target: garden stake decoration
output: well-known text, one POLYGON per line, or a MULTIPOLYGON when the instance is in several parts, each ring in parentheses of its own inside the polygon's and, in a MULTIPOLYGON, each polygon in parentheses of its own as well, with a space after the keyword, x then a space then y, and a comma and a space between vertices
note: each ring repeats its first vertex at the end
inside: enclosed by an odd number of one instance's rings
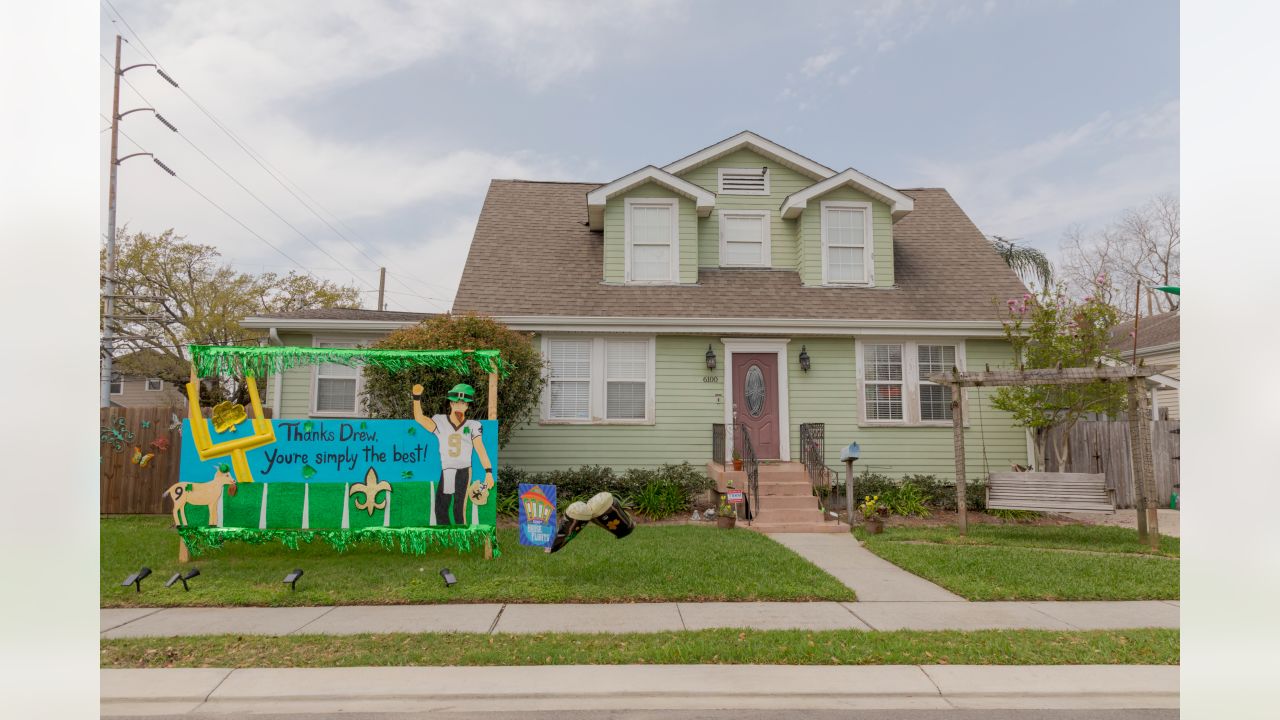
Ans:
MULTIPOLYGON (((319 539, 341 551, 360 543, 375 542, 384 547, 422 555, 432 548, 483 549, 486 558, 499 556, 496 544, 497 387, 506 370, 497 351, 191 346, 192 380, 187 384, 189 433, 184 433, 180 454, 180 480, 167 494, 174 502, 175 525, 181 538, 180 561, 235 541, 258 543, 277 541, 292 549, 319 539), (476 396, 474 386, 458 382, 444 398, 423 398, 415 387, 413 419, 266 419, 254 378, 292 368, 332 362, 353 367, 372 365, 395 373, 424 369, 470 376, 477 369, 488 374, 488 420, 468 419, 467 413, 476 396), (250 405, 221 404, 207 420, 199 407, 198 376, 223 373, 244 376, 250 405), (434 415, 429 411, 443 405, 444 411, 434 415)), ((614 530, 625 525, 619 517, 614 530)))

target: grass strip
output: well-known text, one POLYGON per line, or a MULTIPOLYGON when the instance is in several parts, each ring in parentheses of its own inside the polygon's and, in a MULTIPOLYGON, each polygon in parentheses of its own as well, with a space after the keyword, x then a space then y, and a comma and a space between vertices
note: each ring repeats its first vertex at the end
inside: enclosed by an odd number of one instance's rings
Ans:
POLYGON ((704 601, 854 601, 853 591, 794 552, 760 534, 747 530, 722 531, 708 525, 641 525, 623 540, 590 526, 566 548, 554 555, 519 545, 516 529, 498 529, 503 556, 486 562, 480 554, 443 550, 417 557, 367 544, 341 553, 322 543, 302 545, 295 552, 275 543, 260 545, 230 544, 190 563, 202 572, 187 591, 163 588, 159 582, 177 570, 178 537, 168 516, 114 516, 101 519, 100 601, 102 607, 161 606, 294 606, 503 602, 522 603, 704 601), (119 586, 122 579, 142 566, 151 567, 156 573, 140 593, 119 586), (306 571, 294 593, 280 581, 294 567, 306 571), (438 573, 447 567, 459 581, 447 589, 438 573))
POLYGON ((381 666, 499 666, 594 664, 773 664, 802 665, 959 664, 996 665, 1180 664, 1178 629, 1071 631, 1020 630, 956 631, 768 631, 719 629, 711 630, 636 634, 465 634, 461 633, 267 636, 226 635, 104 640, 101 644, 102 668, 250 667, 275 668, 381 666))
POLYGON ((871 537, 864 545, 875 554, 911 572, 970 600, 981 601, 1008 600, 1173 600, 1179 598, 1179 563, 1176 559, 1127 555, 1102 555, 1047 551, 1041 548, 976 546, 953 544, 918 544, 871 537))
MULTIPOLYGON (((1045 526, 1000 524, 975 524, 969 526, 967 535, 961 536, 954 527, 889 528, 880 536, 869 536, 859 527, 854 530, 860 539, 872 538, 879 542, 906 541, 921 541, 952 545, 991 545, 1044 548, 1130 554, 1156 554, 1147 546, 1139 542, 1137 532, 1128 528, 1080 525, 1045 526)), ((1178 558, 1180 550, 1180 538, 1161 536, 1159 555, 1178 558)))

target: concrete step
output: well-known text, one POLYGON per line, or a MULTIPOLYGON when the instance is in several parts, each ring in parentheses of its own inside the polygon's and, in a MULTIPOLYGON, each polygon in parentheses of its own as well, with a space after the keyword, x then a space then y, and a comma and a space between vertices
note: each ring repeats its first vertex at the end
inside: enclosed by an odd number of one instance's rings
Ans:
POLYGON ((749 526, 740 520, 736 526, 763 533, 850 533, 850 527, 842 523, 831 522, 815 523, 794 522, 770 523, 756 521, 749 526))
POLYGON ((761 495, 761 510, 784 509, 812 509, 818 507, 817 498, 811 495, 773 495, 767 496, 761 495))
POLYGON ((807 481, 791 482, 766 481, 762 480, 758 484, 759 494, 762 496, 812 496, 812 490, 811 486, 807 481))
POLYGON ((762 506, 756 520, 767 523, 794 523, 801 522, 824 523, 822 511, 813 506, 807 509, 773 509, 762 506))

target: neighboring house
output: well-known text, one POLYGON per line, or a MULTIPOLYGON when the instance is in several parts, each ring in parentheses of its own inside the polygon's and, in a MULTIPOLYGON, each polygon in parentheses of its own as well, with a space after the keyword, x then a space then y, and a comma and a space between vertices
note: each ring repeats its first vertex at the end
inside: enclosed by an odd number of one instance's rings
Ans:
MULTIPOLYGON (((1159 418, 1166 415, 1169 420, 1180 420, 1179 391, 1177 384, 1180 378, 1180 324, 1179 311, 1175 311, 1139 318, 1137 325, 1137 359, 1146 365, 1165 368, 1162 373, 1164 382, 1153 383, 1153 417, 1159 418)), ((1123 360, 1131 361, 1134 349, 1134 321, 1130 320, 1116 326, 1112 332, 1111 348, 1118 352, 1123 360)))
MULTIPOLYGON (((1010 365, 1012 354, 998 319, 1005 300, 1026 290, 947 192, 938 188, 897 189, 853 169, 837 171, 748 131, 660 167, 650 165, 607 184, 494 180, 483 205, 452 312, 485 314, 533 335, 550 366, 539 420, 519 429, 502 452, 502 464, 537 470, 592 464, 621 468, 687 461, 699 467, 711 459, 713 424, 747 426, 761 458, 799 460, 801 423, 824 423, 827 463, 838 467, 840 447, 857 440, 863 452, 855 471, 954 475, 950 389, 927 382, 931 372, 1010 365)), ((318 311, 309 316, 247 318, 244 326, 272 331, 284 344, 358 343, 422 318, 411 314, 370 311, 318 311)), ((965 398, 970 475, 1028 463, 1027 435, 988 403, 990 390, 974 389, 965 398)), ((280 416, 336 417, 352 404, 360 382, 353 371, 293 371, 276 380, 280 416)))
POLYGON ((180 407, 186 405, 182 386, 188 375, 188 364, 158 351, 147 349, 114 358, 110 397, 111 405, 118 407, 180 407))

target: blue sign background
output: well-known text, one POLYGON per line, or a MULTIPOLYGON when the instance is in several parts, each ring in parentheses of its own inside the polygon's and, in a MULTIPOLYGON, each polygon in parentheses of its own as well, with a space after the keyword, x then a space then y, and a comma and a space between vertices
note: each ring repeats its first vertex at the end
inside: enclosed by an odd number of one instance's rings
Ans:
MULTIPOLYGON (((392 419, 272 419, 276 442, 245 453, 255 482, 361 483, 367 471, 372 466, 381 480, 393 483, 407 481, 437 482, 442 472, 437 437, 412 420, 392 419), (303 473, 306 466, 315 471, 309 478, 303 473)), ((205 482, 212 479, 219 465, 231 462, 227 457, 201 461, 191 438, 190 419, 183 420, 180 474, 181 482, 205 482)), ((497 435, 498 420, 480 420, 482 428, 481 439, 496 474, 498 467, 497 435)), ((214 444, 253 435, 252 421, 246 421, 221 434, 213 432, 211 421, 205 419, 214 444)), ((483 480, 484 470, 473 451, 471 480, 483 480)))
POLYGON ((553 543, 557 529, 557 514, 555 510, 557 501, 555 485, 543 484, 522 484, 518 486, 519 522, 519 541, 521 545, 537 547, 548 547, 553 543), (525 494, 535 488, 539 488, 550 504, 552 509, 549 518, 543 519, 527 517, 526 507, 522 499, 525 494))

